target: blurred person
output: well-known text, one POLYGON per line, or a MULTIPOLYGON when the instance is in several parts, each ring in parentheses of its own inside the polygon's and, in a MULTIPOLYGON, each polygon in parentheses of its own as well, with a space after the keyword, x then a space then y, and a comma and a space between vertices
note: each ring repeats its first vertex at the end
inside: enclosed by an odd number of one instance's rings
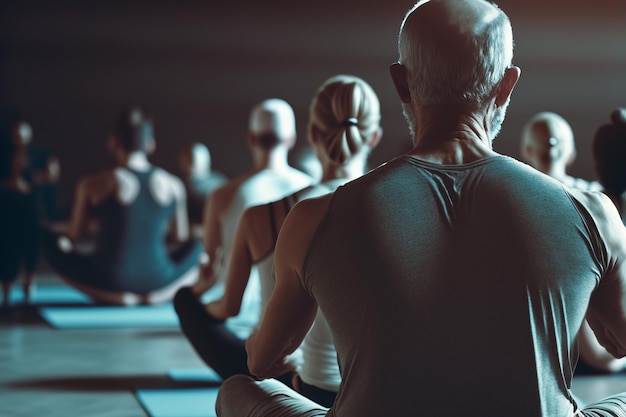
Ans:
MULTIPOLYGON (((313 179, 288 164, 288 152, 294 146, 296 139, 295 116, 292 108, 286 101, 276 98, 263 100, 252 108, 249 119, 247 138, 247 146, 252 158, 253 168, 247 172, 234 178, 213 192, 205 205, 205 213, 203 217, 203 243, 209 261, 202 263, 200 279, 192 288, 193 294, 198 298, 210 289, 206 299, 218 298, 222 295, 227 267, 230 261, 230 254, 237 225, 243 212, 248 207, 273 201, 311 184, 313 179)), ((246 297, 246 304, 251 304, 246 314, 253 316, 258 315, 258 297, 254 296, 258 289, 258 272, 254 267, 251 272, 252 290, 249 294, 252 298, 246 297)))
POLYGON ((618 108, 612 112, 610 117, 611 123, 600 126, 595 134, 592 145, 592 152, 594 165, 594 169, 605 194, 610 198, 618 209, 621 215, 622 220, 626 225, 626 108, 618 108))
POLYGON ((77 187, 67 235, 58 237, 52 232, 44 233, 44 250, 50 264, 66 282, 100 302, 125 305, 161 303, 170 300, 179 287, 193 284, 198 278, 198 262, 202 249, 200 242, 189 238, 184 186, 178 178, 150 163, 147 156, 155 149, 152 121, 137 107, 130 107, 122 112, 114 133, 109 138, 107 144, 117 163, 116 167, 81 179, 77 187), (74 245, 84 234, 91 219, 98 224, 93 254, 80 254, 74 245), (171 252, 166 241, 168 236, 180 246, 171 252))
MULTIPOLYGON (((174 300, 183 331, 204 361, 225 379, 236 374, 249 374, 244 340, 232 335, 223 321, 238 314, 252 266, 257 264, 261 280, 261 317, 273 291, 273 259, 274 247, 279 230, 290 209, 300 200, 333 192, 337 187, 360 176, 365 172, 368 156, 381 137, 379 100, 370 85, 360 78, 348 75, 339 75, 326 80, 318 89, 311 104, 308 137, 312 149, 322 169, 321 182, 307 187, 278 201, 248 208, 241 217, 234 240, 225 286, 225 295, 205 306, 196 299, 189 289, 181 289, 174 300)), ((297 370, 293 384, 300 393, 326 406, 332 405, 341 381, 332 337, 323 316, 318 313, 312 330, 302 344, 302 360, 296 355, 292 355, 293 368, 281 379, 291 381, 291 371, 297 370)))
POLYGON ((18 116, 11 124, 10 129, 10 135, 11 139, 16 145, 25 149, 25 158, 22 176, 30 185, 32 194, 36 204, 39 215, 42 220, 53 222, 59 220, 58 199, 58 193, 61 169, 59 159, 51 153, 49 149, 33 142, 33 130, 30 124, 18 116))
POLYGON ((2 285, 2 300, 0 308, 8 309, 10 305, 10 294, 12 286, 22 274, 24 300, 27 304, 30 300, 33 278, 39 251, 39 218, 29 184, 22 176, 26 160, 26 156, 24 148, 9 140, 0 140, 0 202, 0 231, 0 281, 2 285))
POLYGON ((225 184, 227 180, 226 176, 218 171, 212 170, 212 163, 210 151, 206 145, 198 142, 194 142, 186 145, 180 150, 179 157, 179 163, 187 194, 187 207, 189 220, 192 228, 197 225, 201 228, 204 206, 205 202, 214 190, 225 184))
POLYGON ((576 158, 576 152, 573 132, 568 122, 561 116, 553 112, 541 112, 536 114, 527 122, 522 131, 521 151, 525 160, 536 169, 554 178, 568 186, 584 190, 599 191, 602 187, 596 182, 590 182, 583 179, 570 176, 566 171, 576 158))
POLYGON ((216 403, 217 416, 415 416, 487 415, 492 416, 625 416, 626 392, 581 408, 569 390, 577 358, 577 334, 586 317, 604 348, 617 357, 626 356, 626 231, 612 202, 601 194, 569 188, 522 163, 493 151, 492 142, 498 134, 521 69, 512 64, 513 40, 509 18, 493 4, 483 0, 434 0, 418 2, 403 19, 399 39, 399 59, 389 70, 408 121, 414 149, 323 197, 302 201, 291 210, 280 231, 275 252, 276 286, 257 333, 247 340, 248 368, 261 382, 239 374, 222 383, 216 403), (328 410, 270 378, 288 369, 287 355, 299 346, 314 320, 318 307, 326 318, 336 346, 342 381, 335 404, 328 410))

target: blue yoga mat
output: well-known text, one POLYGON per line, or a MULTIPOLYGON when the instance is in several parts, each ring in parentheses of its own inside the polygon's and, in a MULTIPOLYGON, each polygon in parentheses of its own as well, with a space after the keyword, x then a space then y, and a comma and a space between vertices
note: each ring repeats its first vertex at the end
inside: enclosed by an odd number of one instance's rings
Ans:
POLYGON ((66 307, 43 307, 39 309, 40 315, 53 327, 59 329, 118 328, 153 328, 158 327, 175 328, 179 327, 178 317, 171 303, 154 306, 138 306, 128 307, 106 306, 66 307))
POLYGON ((191 389, 154 389, 138 390, 136 393, 136 398, 146 411, 150 417, 216 417, 215 406, 218 390, 218 388, 193 388, 191 389))
POLYGON ((174 381, 185 382, 197 382, 220 383, 224 380, 211 368, 207 367, 198 367, 196 368, 172 368, 167 373, 168 377, 174 381))
MULTIPOLYGON (((31 304, 88 304, 92 303, 92 299, 90 297, 75 289, 67 286, 59 285, 36 285, 31 294, 31 304)), ((11 288, 10 297, 10 304, 19 304, 24 302, 24 293, 22 288, 19 284, 11 288)))

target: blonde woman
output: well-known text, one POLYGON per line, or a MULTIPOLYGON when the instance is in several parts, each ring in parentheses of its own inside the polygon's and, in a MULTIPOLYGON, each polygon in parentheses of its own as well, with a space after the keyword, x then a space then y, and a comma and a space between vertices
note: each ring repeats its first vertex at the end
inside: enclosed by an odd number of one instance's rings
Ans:
MULTIPOLYGON (((258 265, 261 279, 261 318, 272 293, 274 283, 272 274, 274 246, 281 226, 291 208, 300 200, 330 193, 343 184, 364 174, 370 152, 378 143, 381 137, 379 101, 371 86, 357 76, 339 75, 326 80, 319 88, 311 103, 308 131, 309 141, 322 166, 322 176, 319 183, 305 188, 278 201, 249 208, 240 219, 235 238, 223 297, 204 306, 193 295, 190 289, 181 288, 174 301, 179 315, 182 329, 200 356, 224 378, 237 374, 249 374, 244 340, 238 338, 225 327, 224 320, 239 313, 250 270, 253 265, 258 265)), ((300 392, 320 403, 332 405, 340 380, 333 341, 323 317, 318 313, 316 324, 302 345, 302 362, 296 358, 300 355, 292 355, 285 367, 281 380, 290 383, 293 370, 298 371, 292 383, 300 392)))

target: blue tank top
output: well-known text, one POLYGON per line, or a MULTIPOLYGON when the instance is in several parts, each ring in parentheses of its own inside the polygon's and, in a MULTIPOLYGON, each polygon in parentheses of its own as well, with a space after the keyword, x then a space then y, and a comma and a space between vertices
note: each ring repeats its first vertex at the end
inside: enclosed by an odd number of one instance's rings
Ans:
POLYGON ((143 292, 161 287, 169 281, 176 268, 169 255, 166 244, 166 235, 175 210, 175 201, 165 206, 158 204, 149 190, 149 181, 154 172, 154 167, 145 173, 127 169, 137 177, 140 185, 139 193, 133 202, 128 205, 121 204, 115 194, 107 198, 92 210, 99 223, 100 229, 98 234, 94 259, 100 274, 107 278, 106 286, 110 288, 123 288, 128 291, 143 292))

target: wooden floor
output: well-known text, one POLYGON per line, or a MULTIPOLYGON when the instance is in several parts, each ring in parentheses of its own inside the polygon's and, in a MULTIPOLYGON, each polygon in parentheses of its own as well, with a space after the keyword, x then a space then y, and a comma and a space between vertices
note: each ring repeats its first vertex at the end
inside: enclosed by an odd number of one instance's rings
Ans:
POLYGON ((56 330, 48 326, 39 316, 34 308, 16 307, 11 313, 0 313, 0 417, 31 417, 36 416, 57 417, 85 416, 94 417, 145 417, 146 413, 135 399, 134 390, 146 388, 164 388, 184 386, 170 381, 166 375, 169 368, 204 366, 178 329, 104 329, 82 330, 56 330))
MULTIPOLYGON (((31 417, 36 416, 57 417, 87 416, 94 417, 145 417, 146 413, 135 399, 134 391, 143 388, 165 388, 185 386, 169 380, 166 375, 168 369, 176 367, 199 367, 203 365, 178 329, 105 329, 83 330, 55 330, 45 324, 33 307, 16 307, 11 313, 0 313, 0 417, 31 417)), ((626 375, 579 377, 574 380, 574 392, 583 402, 589 402, 617 392, 626 391, 626 375)))

